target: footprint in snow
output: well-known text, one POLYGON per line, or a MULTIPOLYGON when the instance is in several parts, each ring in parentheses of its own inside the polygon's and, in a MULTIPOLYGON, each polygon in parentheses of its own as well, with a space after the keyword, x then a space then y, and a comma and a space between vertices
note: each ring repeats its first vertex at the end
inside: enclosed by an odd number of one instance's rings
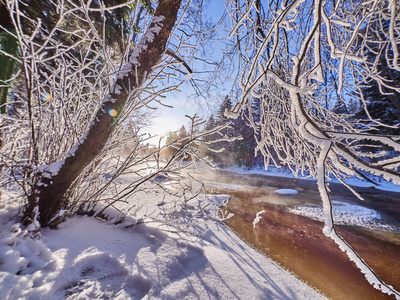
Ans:
POLYGON ((78 261, 73 267, 77 276, 76 280, 69 283, 64 287, 64 295, 65 299, 78 299, 82 298, 95 299, 112 299, 121 297, 131 299, 142 299, 150 291, 151 287, 150 281, 138 275, 131 275, 129 271, 116 258, 104 253, 88 254, 78 261))

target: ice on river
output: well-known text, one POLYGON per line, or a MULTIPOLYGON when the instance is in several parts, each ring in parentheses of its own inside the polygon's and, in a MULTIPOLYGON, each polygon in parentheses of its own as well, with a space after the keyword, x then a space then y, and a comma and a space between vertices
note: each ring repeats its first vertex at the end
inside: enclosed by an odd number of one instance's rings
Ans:
MULTIPOLYGON (((387 230, 391 231, 395 229, 388 225, 383 222, 380 214, 376 211, 372 209, 359 205, 349 203, 341 201, 332 201, 333 213, 333 217, 335 224, 340 225, 346 225, 359 226, 372 229, 379 230, 387 230)), ((312 219, 324 222, 324 216, 322 206, 319 206, 307 204, 288 209, 290 212, 296 214, 308 217, 312 219)))
POLYGON ((285 195, 296 194, 298 193, 298 191, 293 189, 279 189, 275 191, 276 193, 285 195))

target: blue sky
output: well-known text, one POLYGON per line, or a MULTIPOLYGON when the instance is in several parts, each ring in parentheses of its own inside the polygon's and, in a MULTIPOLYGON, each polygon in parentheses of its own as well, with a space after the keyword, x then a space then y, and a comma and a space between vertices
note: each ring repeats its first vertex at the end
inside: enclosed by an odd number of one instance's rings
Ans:
POLYGON ((192 115, 197 113, 197 109, 194 105, 190 105, 186 98, 187 94, 183 92, 168 95, 166 100, 164 102, 169 105, 173 106, 173 108, 163 107, 157 104, 157 112, 158 116, 153 119, 153 123, 151 127, 147 131, 152 135, 163 135, 170 131, 177 131, 183 124, 187 129, 190 121, 184 115, 192 115))
MULTIPOLYGON (((173 106, 173 108, 163 107, 157 104, 157 114, 158 116, 153 119, 153 124, 148 128, 144 130, 152 135, 163 135, 171 131, 178 131, 183 124, 188 130, 190 122, 189 119, 184 116, 187 115, 193 116, 196 113, 203 118, 207 118, 208 111, 206 109, 202 109, 199 105, 187 99, 189 95, 193 94, 193 91, 188 83, 185 88, 184 86, 181 93, 176 92, 168 94, 166 99, 162 102, 168 105, 173 106)), ((206 13, 207 17, 211 17, 213 22, 217 22, 224 11, 224 0, 209 0, 206 6, 207 11, 206 13)), ((158 142, 158 139, 153 139, 152 143, 158 142)))

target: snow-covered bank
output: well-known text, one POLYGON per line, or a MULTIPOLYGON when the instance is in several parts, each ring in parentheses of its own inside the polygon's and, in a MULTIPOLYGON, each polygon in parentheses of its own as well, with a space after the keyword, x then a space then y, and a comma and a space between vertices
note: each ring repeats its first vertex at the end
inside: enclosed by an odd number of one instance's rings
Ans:
MULTIPOLYGON (((206 216, 197 226, 206 233, 199 239, 187 234, 176 234, 160 230, 156 223, 143 224, 127 227, 137 220, 129 216, 122 224, 116 225, 85 216, 77 216, 61 224, 57 230, 44 229, 40 240, 35 241, 28 237, 24 237, 24 233, 11 217, 16 211, 11 198, 2 202, 0 209, 0 299, 178 299, 320 299, 325 298, 246 244, 217 219, 206 216)), ((217 210, 219 201, 224 201, 224 195, 221 199, 215 198, 209 207, 210 211, 217 210)))
MULTIPOLYGON (((269 167, 267 171, 263 168, 251 169, 250 170, 245 168, 234 167, 232 168, 221 169, 219 170, 232 172, 240 174, 258 174, 268 176, 290 178, 294 178, 310 180, 316 180, 309 176, 303 176, 299 174, 296 178, 290 171, 283 169, 284 168, 279 169, 275 167, 269 167)), ((400 185, 397 185, 392 182, 387 181, 374 178, 376 185, 369 182, 359 178, 353 177, 345 180, 346 183, 352 186, 365 187, 373 187, 379 190, 386 191, 400 192, 400 185)), ((336 179, 329 181, 339 183, 338 179, 336 179)))

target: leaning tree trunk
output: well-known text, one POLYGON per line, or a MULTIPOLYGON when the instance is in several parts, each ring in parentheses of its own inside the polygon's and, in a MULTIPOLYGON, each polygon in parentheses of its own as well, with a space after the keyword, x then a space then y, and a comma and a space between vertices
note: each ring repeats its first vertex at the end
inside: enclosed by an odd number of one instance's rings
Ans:
POLYGON ((50 222, 62 207, 64 199, 69 188, 85 168, 100 153, 113 131, 114 118, 107 113, 111 109, 115 109, 118 113, 125 106, 133 90, 138 87, 144 82, 163 55, 177 17, 182 0, 160 0, 152 21, 146 33, 139 44, 137 55, 123 69, 124 73, 116 81, 114 85, 116 89, 106 96, 87 132, 69 153, 56 174, 47 174, 32 188, 32 192, 28 199, 28 204, 25 212, 24 223, 28 224, 37 219, 42 227, 49 226, 50 222))

